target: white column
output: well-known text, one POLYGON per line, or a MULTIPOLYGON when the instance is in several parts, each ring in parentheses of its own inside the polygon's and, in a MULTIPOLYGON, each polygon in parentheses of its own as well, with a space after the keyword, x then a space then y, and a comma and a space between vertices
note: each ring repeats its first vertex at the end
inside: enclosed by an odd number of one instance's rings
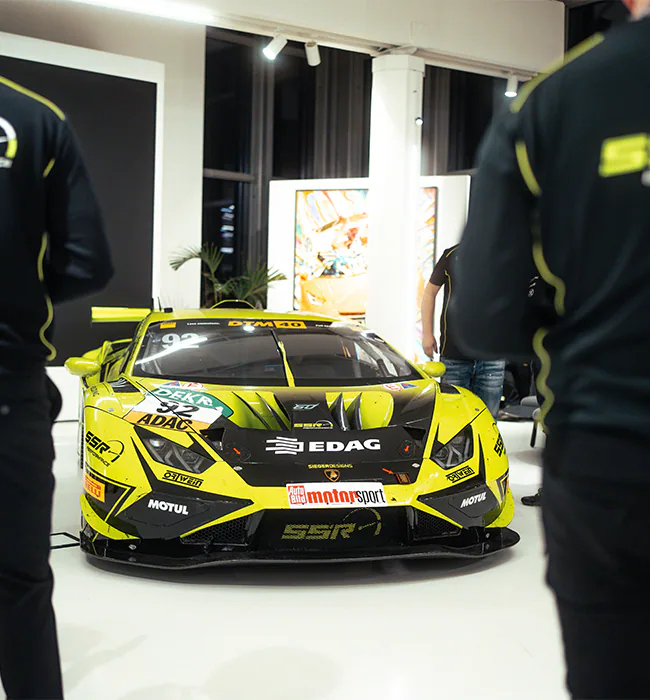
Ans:
POLYGON ((405 55, 387 55, 374 58, 371 115, 369 185, 370 232, 368 250, 369 285, 367 325, 411 359, 415 349, 416 307, 416 216, 420 180, 421 158, 421 129, 416 120, 421 117, 425 64, 423 59, 405 55))

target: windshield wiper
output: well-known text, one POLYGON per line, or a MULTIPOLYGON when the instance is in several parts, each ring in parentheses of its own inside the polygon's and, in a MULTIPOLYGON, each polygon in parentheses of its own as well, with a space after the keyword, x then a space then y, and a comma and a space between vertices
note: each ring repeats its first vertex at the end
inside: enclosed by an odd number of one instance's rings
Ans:
POLYGON ((296 386, 294 377, 289 364, 285 347, 283 343, 279 338, 274 330, 270 329, 271 334, 276 344, 282 360, 287 381, 288 386, 292 387, 296 386))

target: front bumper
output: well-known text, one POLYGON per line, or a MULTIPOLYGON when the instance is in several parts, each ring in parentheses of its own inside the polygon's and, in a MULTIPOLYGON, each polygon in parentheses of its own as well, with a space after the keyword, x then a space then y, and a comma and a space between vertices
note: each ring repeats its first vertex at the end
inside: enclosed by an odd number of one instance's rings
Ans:
POLYGON ((182 538, 114 540, 98 536, 87 523, 81 534, 81 549, 91 557, 142 566, 173 569, 185 569, 227 564, 336 562, 445 557, 472 558, 483 557, 513 546, 519 542, 519 534, 505 527, 478 527, 460 528, 442 519, 411 507, 397 507, 376 511, 367 509, 294 511, 287 510, 267 511, 243 518, 235 519, 182 538))

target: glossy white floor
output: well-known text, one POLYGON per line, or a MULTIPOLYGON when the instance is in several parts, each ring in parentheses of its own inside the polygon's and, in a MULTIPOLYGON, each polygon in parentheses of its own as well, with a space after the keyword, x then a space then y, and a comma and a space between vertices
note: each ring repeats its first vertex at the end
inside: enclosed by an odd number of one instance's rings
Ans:
MULTIPOLYGON (((523 538, 515 549, 482 561, 466 563, 445 561, 331 566, 229 568, 181 574, 169 574, 90 564, 76 548, 54 551, 57 611, 68 700, 449 700, 565 698, 559 634, 552 598, 543 583, 544 563, 538 509, 519 507, 513 526, 523 538)), ((75 458, 76 424, 57 425, 55 531, 77 532, 79 476, 75 458)), ((540 451, 529 450, 530 424, 501 424, 511 460, 511 481, 516 499, 537 489, 540 451)))

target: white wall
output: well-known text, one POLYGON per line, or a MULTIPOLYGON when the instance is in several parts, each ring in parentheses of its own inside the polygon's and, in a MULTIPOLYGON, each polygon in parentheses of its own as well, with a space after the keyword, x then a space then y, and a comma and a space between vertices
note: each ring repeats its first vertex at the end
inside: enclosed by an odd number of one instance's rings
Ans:
MULTIPOLYGON (((159 282, 163 304, 178 306, 197 306, 199 299, 200 281, 197 262, 189 264, 179 272, 173 272, 168 263, 170 253, 188 245, 200 244, 202 219, 203 130, 204 109, 205 27, 83 5, 49 0, 0 0, 0 29, 5 32, 163 63, 165 67, 165 112, 162 178, 162 206, 161 239, 158 243, 159 254, 154 276, 159 282)), ((128 119, 128 105, 124 105, 124 115, 128 119)))

